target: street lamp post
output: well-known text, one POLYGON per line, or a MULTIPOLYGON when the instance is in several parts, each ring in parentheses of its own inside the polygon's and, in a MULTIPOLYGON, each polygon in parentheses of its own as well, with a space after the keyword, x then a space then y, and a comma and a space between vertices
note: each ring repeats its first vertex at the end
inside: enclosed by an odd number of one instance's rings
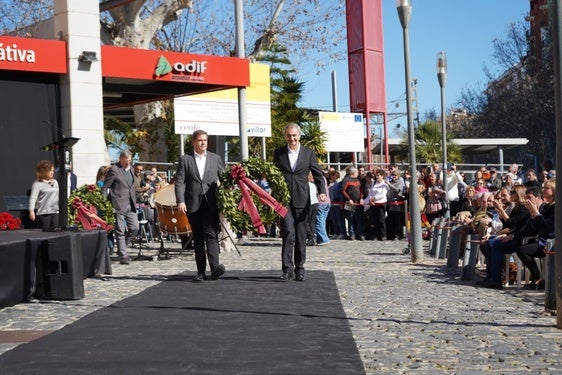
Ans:
MULTIPOLYGON (((447 150, 446 125, 445 102, 445 91, 444 91, 447 75, 447 63, 445 51, 440 51, 437 55, 437 62, 436 64, 438 81, 440 86, 441 102, 441 114, 442 136, 442 164, 443 186, 445 191, 448 192, 447 169, 447 150)), ((444 205, 445 209, 443 214, 445 218, 449 218, 450 214, 448 195, 446 192, 444 199, 444 205)))
POLYGON ((407 105, 408 137, 409 149, 410 179, 409 204, 410 208, 411 256, 411 261, 415 263, 423 261, 423 248, 421 230, 421 218, 417 185, 417 173, 415 143, 415 132, 413 120, 411 84, 409 41, 408 27, 411 15, 411 5, 410 0, 396 0, 397 9, 401 25, 403 30, 404 50, 405 74, 406 97, 407 105))

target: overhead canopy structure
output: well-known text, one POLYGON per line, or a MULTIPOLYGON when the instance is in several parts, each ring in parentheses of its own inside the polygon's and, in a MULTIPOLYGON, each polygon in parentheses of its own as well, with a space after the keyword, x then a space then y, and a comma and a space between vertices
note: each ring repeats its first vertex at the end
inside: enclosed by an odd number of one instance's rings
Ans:
POLYGON ((505 150, 511 149, 515 147, 522 146, 528 144, 529 140, 525 138, 458 138, 451 141, 459 146, 464 154, 473 154, 486 153, 500 149, 505 150))
MULTIPOLYGON (((457 138, 450 141, 461 148, 462 153, 466 155, 471 154, 478 154, 487 153, 495 151, 501 152, 516 147, 525 145, 530 141, 525 138, 457 138)), ((399 145, 404 141, 399 138, 390 138, 388 141, 390 155, 394 157, 397 154, 399 145)), ((381 152, 381 144, 379 143, 374 147, 372 153, 377 154, 381 152)))
POLYGON ((228 88, 248 86, 250 82, 249 63, 248 59, 182 53, 111 46, 101 46, 101 53, 104 115, 116 117, 125 122, 134 124, 132 105, 172 98, 179 96, 220 90, 228 88))

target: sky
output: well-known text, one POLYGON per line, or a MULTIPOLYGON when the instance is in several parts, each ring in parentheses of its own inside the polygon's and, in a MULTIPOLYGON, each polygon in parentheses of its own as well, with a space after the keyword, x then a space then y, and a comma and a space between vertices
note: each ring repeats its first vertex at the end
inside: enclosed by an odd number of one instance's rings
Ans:
MULTIPOLYGON (((417 99, 420 116, 433 108, 439 115, 441 111, 441 93, 436 73, 436 56, 439 51, 446 51, 448 67, 444 95, 446 108, 453 106, 459 99, 463 89, 482 89, 487 81, 484 71, 484 65, 494 73, 500 72, 492 60, 494 38, 505 39, 509 25, 513 22, 523 21, 530 8, 530 0, 412 0, 412 13, 409 28, 411 77, 417 80, 417 99)), ((381 0, 383 4, 383 20, 386 96, 389 134, 396 136, 396 125, 401 124, 400 129, 407 129, 403 37, 402 29, 398 16, 395 0, 381 0), (399 114, 396 118, 391 113, 399 114)), ((299 69, 299 79, 306 84, 301 104, 306 107, 331 111, 333 107, 332 88, 332 71, 336 72, 338 112, 350 112, 347 61, 342 61, 328 67, 326 71, 317 76, 314 67, 299 69)))

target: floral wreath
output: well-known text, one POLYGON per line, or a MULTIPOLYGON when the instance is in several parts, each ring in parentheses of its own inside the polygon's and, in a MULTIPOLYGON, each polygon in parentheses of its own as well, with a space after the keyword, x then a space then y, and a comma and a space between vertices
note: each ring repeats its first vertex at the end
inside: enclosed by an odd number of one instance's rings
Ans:
MULTIPOLYGON (((219 209, 229 222, 232 228, 236 231, 253 231, 255 230, 252 220, 248 214, 239 208, 242 197, 241 191, 238 187, 236 179, 231 176, 231 168, 227 168, 220 177, 220 185, 217 192, 218 204, 219 209)), ((236 165, 243 168, 247 177, 254 181, 258 181, 262 176, 268 181, 271 191, 271 196, 281 205, 286 207, 289 203, 290 197, 288 186, 283 175, 277 167, 272 164, 260 159, 255 158, 251 158, 236 165)), ((279 215, 273 208, 261 203, 257 195, 253 194, 252 199, 258 211, 262 223, 267 226, 277 221, 279 215)))
POLYGON ((83 204, 87 206, 95 206, 98 212, 98 216, 108 224, 114 226, 115 224, 115 220, 114 209, 111 203, 102 193, 100 188, 93 184, 89 185, 85 184, 73 191, 68 200, 69 224, 74 225, 82 226, 79 220, 77 220, 77 203, 81 202, 83 204))

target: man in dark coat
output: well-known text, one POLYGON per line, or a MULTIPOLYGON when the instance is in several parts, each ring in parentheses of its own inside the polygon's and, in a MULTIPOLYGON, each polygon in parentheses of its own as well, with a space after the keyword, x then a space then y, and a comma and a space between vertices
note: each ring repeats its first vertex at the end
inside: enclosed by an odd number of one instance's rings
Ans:
POLYGON ((121 264, 129 264, 130 259, 127 248, 139 230, 138 214, 136 208, 136 192, 134 186, 134 177, 131 165, 132 157, 132 153, 128 150, 123 150, 120 155, 118 163, 112 166, 106 173, 102 190, 105 196, 108 196, 116 213, 116 223, 114 232, 121 264))
POLYGON ((199 282, 206 279, 205 271, 208 257, 211 274, 211 279, 215 280, 224 274, 225 268, 219 261, 219 252, 218 233, 220 229, 219 212, 217 205, 217 190, 219 178, 224 168, 223 162, 219 155, 207 151, 208 141, 208 134, 202 130, 196 130, 191 137, 194 150, 180 157, 175 182, 175 193, 178 210, 182 213, 186 214, 192 231, 197 273, 192 281, 199 282))
POLYGON ((310 207, 310 195, 308 181, 308 173, 312 173, 319 194, 318 198, 321 203, 327 200, 322 171, 318 165, 316 156, 313 150, 300 144, 301 130, 297 124, 291 123, 284 128, 284 136, 288 145, 275 149, 273 162, 282 172, 289 187, 290 199, 287 216, 281 221, 282 251, 282 280, 291 280, 294 275, 296 281, 305 281, 304 264, 306 260, 306 252, 307 218, 310 207))

